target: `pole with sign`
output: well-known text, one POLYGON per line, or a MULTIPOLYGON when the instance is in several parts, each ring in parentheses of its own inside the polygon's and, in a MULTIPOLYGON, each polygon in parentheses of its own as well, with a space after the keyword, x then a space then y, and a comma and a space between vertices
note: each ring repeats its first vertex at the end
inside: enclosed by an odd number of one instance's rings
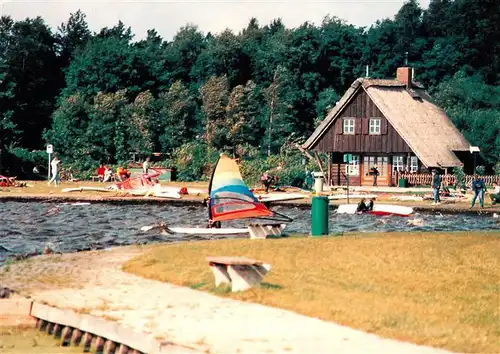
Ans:
POLYGON ((347 163, 347 171, 346 175, 347 187, 347 204, 349 204, 349 189, 350 171, 350 163, 352 159, 352 154, 344 154, 343 157, 344 163, 347 163))
POLYGON ((51 155, 53 152, 53 145, 50 144, 46 146, 46 151, 48 155, 48 179, 50 182, 51 168, 51 155))

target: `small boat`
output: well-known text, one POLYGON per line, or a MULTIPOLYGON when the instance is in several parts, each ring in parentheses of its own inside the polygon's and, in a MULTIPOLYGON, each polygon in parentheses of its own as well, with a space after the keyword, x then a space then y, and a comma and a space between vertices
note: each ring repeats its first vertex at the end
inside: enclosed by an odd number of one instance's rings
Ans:
MULTIPOLYGON (((408 216, 413 213, 413 208, 405 206, 386 204, 378 204, 377 202, 374 206, 372 211, 363 212, 372 215, 387 216, 385 215, 408 216)), ((340 214, 357 214, 357 204, 344 204, 338 206, 337 213, 340 214)))
MULTIPOLYGON (((211 235, 233 235, 246 234, 253 238, 265 238, 270 235, 278 236, 287 224, 283 223, 293 221, 289 217, 270 210, 260 201, 256 198, 243 181, 239 168, 236 161, 221 153, 211 177, 209 185, 209 203, 208 208, 209 224, 213 225, 218 222, 253 218, 267 220, 279 221, 281 223, 252 223, 243 228, 190 227, 180 226, 169 226, 161 225, 167 232, 188 234, 211 235)), ((146 231, 156 228, 155 226, 145 226, 140 229, 146 231)))
POLYGON ((113 192, 114 190, 110 188, 105 188, 81 186, 80 187, 72 188, 66 188, 62 189, 62 192, 74 192, 79 191, 77 192, 90 191, 109 192, 113 192))

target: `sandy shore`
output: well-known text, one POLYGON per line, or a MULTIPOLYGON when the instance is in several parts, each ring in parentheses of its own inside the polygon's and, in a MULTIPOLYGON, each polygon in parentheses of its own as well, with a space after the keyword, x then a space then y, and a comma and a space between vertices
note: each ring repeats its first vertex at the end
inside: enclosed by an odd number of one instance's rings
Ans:
POLYGON ((98 316, 124 324, 140 332, 150 333, 157 338, 205 353, 241 353, 245 354, 270 353, 446 353, 443 350, 390 340, 335 324, 283 310, 218 297, 198 291, 142 278, 121 271, 121 265, 129 259, 147 250, 153 246, 130 246, 101 251, 85 252, 70 254, 40 256, 21 262, 12 264, 0 271, 0 283, 40 302, 98 316))
MULTIPOLYGON (((32 187, 16 188, 0 188, 0 201, 29 201, 52 202, 91 202, 114 203, 143 204, 154 204, 165 203, 179 205, 188 205, 201 204, 206 195, 202 193, 195 195, 183 195, 181 199, 172 199, 152 197, 133 196, 118 192, 102 192, 92 191, 62 192, 62 188, 75 188, 80 186, 105 187, 112 185, 88 181, 65 183, 57 187, 48 187, 45 181, 26 181, 32 187)), ((452 202, 446 201, 439 205, 432 205, 431 201, 400 201, 389 198, 394 195, 410 195, 416 191, 430 193, 428 189, 422 188, 407 189, 374 187, 379 189, 372 190, 366 187, 358 187, 362 190, 353 193, 362 193, 377 194, 377 202, 387 204, 395 204, 413 207, 415 211, 450 213, 481 213, 490 215, 494 213, 500 214, 500 205, 492 206, 487 195, 485 199, 485 208, 481 210, 477 206, 470 211, 470 200, 458 202, 452 202)), ((199 191, 209 190, 206 182, 171 182, 161 184, 165 186, 192 189, 199 191)), ((312 194, 304 193, 305 198, 289 201, 273 202, 272 205, 279 205, 306 208, 311 208, 312 194)), ((347 203, 346 199, 341 200, 330 200, 330 205, 334 206, 347 203)), ((326 195, 344 192, 323 192, 326 195)), ((358 198, 350 202, 352 203, 359 202, 358 198)), ((297 189, 289 191, 297 194, 297 189)))

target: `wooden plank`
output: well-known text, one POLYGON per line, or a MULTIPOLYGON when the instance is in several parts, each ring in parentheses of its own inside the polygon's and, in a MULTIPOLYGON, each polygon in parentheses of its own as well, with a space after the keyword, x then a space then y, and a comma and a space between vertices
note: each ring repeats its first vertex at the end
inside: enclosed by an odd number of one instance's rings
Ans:
POLYGON ((246 257, 230 256, 209 256, 205 258, 209 262, 218 264, 233 265, 260 265, 264 264, 264 262, 246 257))
POLYGON ((145 353, 155 353, 160 352, 160 343, 150 336, 143 333, 138 333, 129 328, 118 323, 109 321, 96 317, 85 314, 79 314, 67 309, 61 309, 37 303, 33 303, 31 311, 31 316, 41 319, 60 326, 67 326, 93 335, 98 337, 105 338, 114 342, 123 344, 131 348, 133 348, 145 353))

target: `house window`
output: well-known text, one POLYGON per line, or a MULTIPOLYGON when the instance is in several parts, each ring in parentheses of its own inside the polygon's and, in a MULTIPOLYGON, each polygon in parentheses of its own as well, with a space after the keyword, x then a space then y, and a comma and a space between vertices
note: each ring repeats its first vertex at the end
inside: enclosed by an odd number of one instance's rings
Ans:
POLYGON ((381 133, 381 119, 379 118, 370 118, 369 123, 369 134, 376 135, 382 134, 381 133))
POLYGON ((392 164, 393 170, 395 169, 399 172, 403 172, 405 171, 404 156, 393 156, 393 159, 392 164))
POLYGON ((360 156, 358 155, 352 155, 352 159, 349 164, 345 166, 346 171, 346 175, 353 176, 359 176, 360 166, 360 156), (349 171, 347 168, 349 165, 349 171))
POLYGON ((346 134, 354 134, 355 132, 355 120, 353 119, 344 119, 343 122, 343 133, 346 134))
POLYGON ((410 173, 417 173, 418 171, 418 158, 415 156, 411 156, 410 161, 410 173))

